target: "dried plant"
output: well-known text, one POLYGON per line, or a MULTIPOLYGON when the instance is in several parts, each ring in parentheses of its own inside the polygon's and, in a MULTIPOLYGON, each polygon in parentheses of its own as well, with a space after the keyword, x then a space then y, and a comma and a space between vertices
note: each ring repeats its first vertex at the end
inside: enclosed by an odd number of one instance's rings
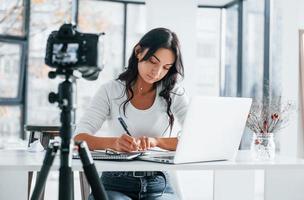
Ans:
POLYGON ((277 98, 274 98, 270 101, 253 101, 253 103, 250 111, 248 117, 247 121, 246 126, 255 133, 261 133, 265 134, 270 133, 275 133, 287 126, 287 125, 289 121, 290 115, 295 108, 293 103, 289 102, 283 103, 282 104, 281 97, 277 98))

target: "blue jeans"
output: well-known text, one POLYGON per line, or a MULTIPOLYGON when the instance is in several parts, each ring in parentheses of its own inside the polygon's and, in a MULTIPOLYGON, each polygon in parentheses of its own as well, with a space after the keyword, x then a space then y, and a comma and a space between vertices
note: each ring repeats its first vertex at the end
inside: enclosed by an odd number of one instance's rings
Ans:
MULTIPOLYGON (((126 176, 123 172, 103 172, 101 178, 103 184, 107 193, 109 200, 178 200, 178 198, 174 192, 168 181, 168 175, 164 172, 165 178, 163 175, 159 175, 139 177, 126 176)), ((89 200, 94 200, 94 196, 90 193, 89 200)))

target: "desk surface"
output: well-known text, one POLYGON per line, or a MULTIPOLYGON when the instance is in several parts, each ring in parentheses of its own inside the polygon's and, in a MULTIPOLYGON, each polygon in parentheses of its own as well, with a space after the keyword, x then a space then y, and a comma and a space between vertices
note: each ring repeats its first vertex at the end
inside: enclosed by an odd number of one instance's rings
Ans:
MULTIPOLYGON (((239 170, 262 169, 304 169, 304 159, 289 158, 277 156, 274 161, 253 161, 249 159, 249 151, 239 151, 235 161, 223 161, 209 162, 193 163, 173 165, 171 164, 164 164, 141 161, 95 161, 95 164, 98 171, 159 171, 163 170, 167 171, 178 170, 239 170)), ((0 170, 35 171, 39 171, 44 157, 44 152, 29 152, 25 150, 0 150, 0 170)), ((72 167, 74 171, 82 171, 81 161, 72 159, 72 167)), ((51 170, 56 170, 60 167, 59 156, 57 155, 51 170)))

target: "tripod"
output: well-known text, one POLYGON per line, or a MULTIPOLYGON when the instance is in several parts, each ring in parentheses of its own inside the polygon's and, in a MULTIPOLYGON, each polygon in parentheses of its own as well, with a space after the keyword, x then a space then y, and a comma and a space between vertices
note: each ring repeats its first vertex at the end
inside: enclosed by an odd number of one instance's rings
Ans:
MULTIPOLYGON (((74 194, 73 177, 71 165, 72 156, 71 151, 75 143, 71 143, 72 127, 73 94, 73 86, 70 77, 73 76, 73 69, 58 69, 54 72, 50 72, 48 77, 54 78, 58 75, 64 75, 66 80, 59 84, 58 90, 58 94, 51 92, 49 95, 49 101, 52 103, 58 102, 61 112, 60 118, 61 124, 60 132, 61 144, 58 142, 54 142, 50 144, 46 152, 42 166, 31 197, 31 200, 38 200, 40 197, 47 179, 48 174, 55 158, 57 151, 60 150, 60 158, 59 181, 59 200, 74 200, 74 194)), ((104 187, 100 180, 95 166, 87 145, 84 141, 76 142, 81 162, 82 162, 84 172, 89 183, 95 200, 108 200, 104 187)))

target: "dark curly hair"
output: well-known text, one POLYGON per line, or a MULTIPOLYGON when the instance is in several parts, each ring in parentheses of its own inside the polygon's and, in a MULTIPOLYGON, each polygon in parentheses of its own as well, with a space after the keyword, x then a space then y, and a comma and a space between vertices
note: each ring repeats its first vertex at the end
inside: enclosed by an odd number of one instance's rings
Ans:
POLYGON ((130 95, 127 95, 127 100, 123 102, 123 110, 125 116, 126 105, 134 96, 134 92, 132 88, 137 78, 138 74, 138 60, 136 56, 135 49, 139 44, 142 50, 148 49, 147 52, 141 61, 139 62, 148 60, 158 49, 163 48, 172 50, 175 56, 175 61, 172 66, 169 70, 167 74, 159 81, 154 83, 155 88, 157 85, 162 84, 162 89, 159 94, 159 96, 163 97, 167 103, 167 107, 166 111, 169 118, 169 124, 172 132, 174 121, 174 117, 171 111, 171 106, 172 100, 170 95, 171 91, 174 87, 177 81, 178 75, 180 75, 183 79, 184 75, 184 71, 181 52, 180 49, 180 44, 176 34, 170 30, 165 28, 155 28, 146 33, 141 39, 135 46, 131 55, 128 62, 127 70, 119 75, 118 80, 125 82, 125 90, 124 94, 129 94, 128 91, 130 92, 130 95))

